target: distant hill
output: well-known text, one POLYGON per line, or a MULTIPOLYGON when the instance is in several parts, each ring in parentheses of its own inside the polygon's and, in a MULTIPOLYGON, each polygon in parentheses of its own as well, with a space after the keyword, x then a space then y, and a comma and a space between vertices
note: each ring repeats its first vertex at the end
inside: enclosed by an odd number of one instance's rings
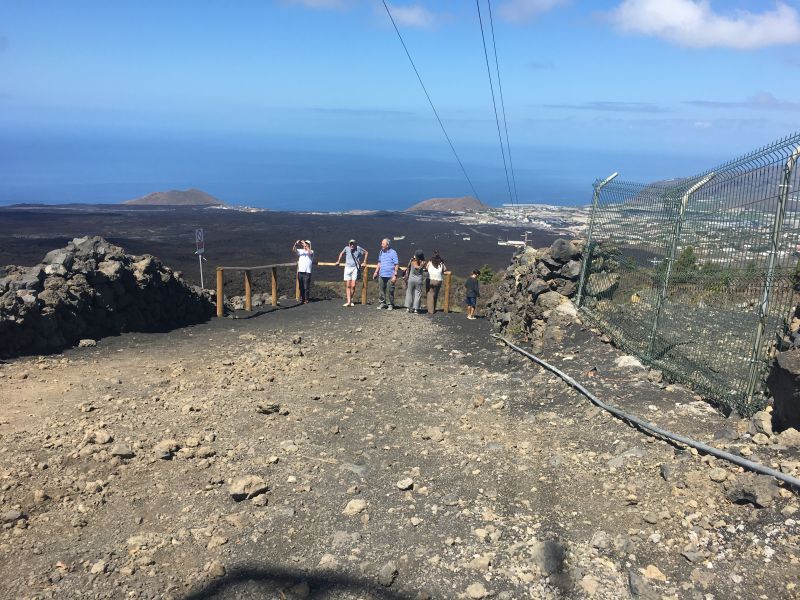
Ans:
POLYGON ((184 191, 178 190, 174 190, 163 192, 154 192, 141 197, 123 202, 123 204, 130 205, 163 206, 225 206, 226 204, 212 195, 197 189, 189 189, 184 191))
POLYGON ((470 195, 458 198, 432 198, 421 202, 407 209, 406 212, 421 212, 425 211, 446 212, 470 212, 482 210, 488 207, 470 195))

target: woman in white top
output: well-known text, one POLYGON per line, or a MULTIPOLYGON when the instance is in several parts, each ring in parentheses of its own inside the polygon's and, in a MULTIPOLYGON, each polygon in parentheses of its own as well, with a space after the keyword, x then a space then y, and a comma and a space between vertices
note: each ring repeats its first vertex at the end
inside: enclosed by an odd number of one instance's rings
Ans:
POLYGON ((426 305, 428 314, 434 314, 436 310, 436 305, 441 288, 444 275, 446 271, 446 267, 438 251, 434 250, 433 255, 427 265, 428 278, 427 283, 427 292, 426 305))
POLYGON ((310 298, 311 273, 314 253, 309 240, 297 240, 292 247, 292 251, 296 255, 298 260, 297 275, 300 291, 300 302, 305 304, 309 302, 310 298))

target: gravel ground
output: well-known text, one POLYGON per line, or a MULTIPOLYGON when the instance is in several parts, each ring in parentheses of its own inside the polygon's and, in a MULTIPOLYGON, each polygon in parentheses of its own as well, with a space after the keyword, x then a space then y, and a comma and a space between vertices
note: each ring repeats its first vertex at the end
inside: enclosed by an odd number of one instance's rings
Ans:
MULTIPOLYGON (((485 320, 468 321, 461 315, 418 316, 329 301, 271 311, 249 319, 222 319, 165 334, 127 334, 53 356, 19 359, 0 366, 0 598, 646 598, 797 598, 800 554, 795 493, 729 465, 648 436, 600 411, 556 378, 496 343, 485 320)), ((725 419, 683 387, 659 383, 658 374, 617 360, 622 355, 580 324, 549 322, 542 355, 585 383, 604 399, 668 428, 797 474, 799 450, 778 437, 750 436, 747 421, 725 419)))
MULTIPOLYGON (((749 371, 741 366, 751 360, 758 319, 755 307, 749 312, 738 310, 675 303, 667 301, 664 305, 655 342, 656 363, 668 368, 734 404, 746 404, 749 371)), ((596 317, 606 323, 639 352, 646 353, 655 315, 655 303, 642 302, 638 304, 623 304, 605 303, 596 310, 596 317)), ((784 327, 784 319, 771 314, 767 320, 764 338, 766 342, 760 360, 761 375, 765 378, 767 368, 766 347, 784 327)))

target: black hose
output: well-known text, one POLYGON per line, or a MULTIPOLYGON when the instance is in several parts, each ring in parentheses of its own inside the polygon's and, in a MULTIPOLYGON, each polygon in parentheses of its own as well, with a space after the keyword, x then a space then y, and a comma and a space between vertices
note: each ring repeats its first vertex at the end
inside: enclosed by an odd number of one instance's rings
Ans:
POLYGON ((800 479, 791 476, 761 464, 722 450, 663 429, 647 421, 642 420, 600 400, 586 388, 570 376, 538 357, 530 353, 498 334, 491 334, 496 338, 500 340, 508 346, 523 355, 555 374, 586 397, 597 406, 624 420, 634 424, 648 432, 680 443, 716 457, 733 463, 754 472, 771 476, 788 484, 800 491, 800 479))

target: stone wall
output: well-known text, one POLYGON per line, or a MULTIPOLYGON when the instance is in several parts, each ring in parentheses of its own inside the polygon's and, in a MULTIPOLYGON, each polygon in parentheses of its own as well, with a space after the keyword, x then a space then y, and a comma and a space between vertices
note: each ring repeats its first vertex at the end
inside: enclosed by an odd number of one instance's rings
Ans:
POLYGON ((580 274, 583 241, 563 239, 555 240, 551 247, 543 249, 523 248, 515 254, 497 291, 488 304, 488 317, 495 328, 506 334, 517 336, 534 343, 546 335, 549 324, 554 317, 572 319, 578 314, 570 299, 576 293, 580 274))
POLYGON ((195 287, 189 287, 180 276, 151 255, 133 256, 100 237, 75 238, 64 248, 49 252, 40 264, 30 268, 11 266, 0 268, 0 356, 7 357, 15 355, 56 351, 88 338, 96 339, 126 331, 162 330, 202 321, 213 314, 213 307, 207 296, 195 287))

